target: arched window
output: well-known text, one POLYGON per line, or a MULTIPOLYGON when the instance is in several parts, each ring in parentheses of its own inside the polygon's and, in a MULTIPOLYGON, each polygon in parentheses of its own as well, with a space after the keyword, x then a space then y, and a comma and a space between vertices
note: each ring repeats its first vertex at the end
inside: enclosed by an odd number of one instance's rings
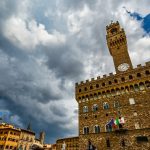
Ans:
POLYGON ((93 110, 95 113, 98 109, 98 106, 99 105, 95 104, 93 106, 93 110))
POLYGON ((81 89, 79 89, 79 92, 81 92, 81 89))
POLYGON ((89 134, 89 127, 84 127, 83 130, 83 134, 89 134))
POLYGON ((140 90, 144 90, 145 88, 144 83, 142 82, 140 82, 139 85, 140 90))
POLYGON ((103 108, 105 109, 109 109, 109 104, 106 102, 103 103, 103 108))
POLYGON ((137 77, 141 77, 141 74, 139 73, 137 73, 137 77))
POLYGON ((117 108, 120 106, 119 102, 118 101, 114 101, 114 107, 117 108))
POLYGON ((88 106, 84 106, 83 109, 83 113, 89 112, 88 111, 88 106))
POLYGON ((117 83, 118 83, 117 79, 115 79, 114 82, 117 83))
POLYGON ((90 86, 90 89, 93 89, 93 86, 90 86))
POLYGON ((99 125, 95 125, 94 128, 94 133, 100 133, 100 129, 99 125))
POLYGON ((149 70, 146 70, 145 73, 146 75, 150 75, 150 74, 149 70))
POLYGON ((121 141, 121 146, 124 147, 125 147, 125 140, 123 138, 121 141))
POLYGON ((131 75, 129 75, 129 79, 133 79, 133 76, 131 75))
POLYGON ((105 83, 102 83, 102 86, 105 86, 105 83))
POLYGON ((96 84, 96 88, 99 88, 99 84, 96 84))
POLYGON ((87 87, 85 87, 84 90, 87 91, 87 87))
POLYGON ((149 81, 145 81, 145 84, 148 89, 150 86, 150 82, 149 81))
POLYGON ((112 126, 109 124, 107 124, 106 127, 106 132, 111 132, 112 130, 112 126))
POLYGON ((122 76, 121 81, 123 81, 124 83, 125 79, 124 76, 123 78, 122 76))
POLYGON ((107 147, 110 147, 110 141, 108 137, 106 140, 106 143, 107 147))

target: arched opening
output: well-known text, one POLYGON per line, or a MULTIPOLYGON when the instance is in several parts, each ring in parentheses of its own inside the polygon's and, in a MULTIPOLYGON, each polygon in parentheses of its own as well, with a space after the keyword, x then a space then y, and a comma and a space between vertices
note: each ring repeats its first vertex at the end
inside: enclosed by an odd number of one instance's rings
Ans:
POLYGON ((99 84, 96 84, 96 88, 99 88, 99 84))
POLYGON ((100 133, 100 129, 99 125, 95 125, 94 128, 94 133, 100 133))
POLYGON ((144 90, 145 88, 144 83, 142 82, 140 82, 139 85, 140 90, 144 90))
POLYGON ((109 109, 109 105, 108 102, 104 102, 103 105, 103 109, 106 109, 104 110, 109 109))
POLYGON ((136 83, 134 86, 134 89, 136 92, 139 91, 139 87, 136 83))
POLYGON ((149 70, 146 70, 145 73, 146 75, 150 75, 150 74, 149 70))
POLYGON ((118 88, 116 88, 116 95, 120 95, 120 89, 118 88))
POLYGON ((98 110, 98 105, 96 104, 94 104, 92 110, 93 108, 93 112, 99 111, 98 110))
POLYGON ((139 73, 137 73, 137 77, 140 78, 141 76, 141 74, 139 73))
POLYGON ((132 75, 129 75, 129 78, 130 80, 134 78, 133 77, 132 75))
POLYGON ((145 81, 145 86, 148 88, 150 88, 150 81, 145 81))
POLYGON ((134 92, 134 89, 133 85, 130 85, 130 91, 133 92, 134 92))
POLYGON ((93 89, 93 86, 90 86, 90 89, 93 89))

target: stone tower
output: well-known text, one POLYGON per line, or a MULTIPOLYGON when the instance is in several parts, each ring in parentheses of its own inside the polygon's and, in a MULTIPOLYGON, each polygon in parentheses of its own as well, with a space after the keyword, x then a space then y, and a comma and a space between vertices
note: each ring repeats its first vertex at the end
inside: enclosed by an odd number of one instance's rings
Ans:
POLYGON ((44 143, 45 137, 45 132, 41 131, 43 132, 40 132, 40 142, 43 146, 44 143))
POLYGON ((116 71, 116 74, 110 73, 107 75, 103 75, 103 77, 98 76, 96 79, 92 78, 84 82, 76 83, 75 92, 76 99, 78 103, 79 111, 79 149, 82 150, 89 149, 89 147, 95 147, 99 150, 112 149, 118 150, 123 149, 134 149, 138 150, 150 148, 150 130, 150 66, 150 62, 147 62, 143 67, 140 63, 136 68, 133 68, 128 52, 127 47, 127 43, 125 34, 124 30, 120 28, 119 22, 114 23, 106 27, 107 36, 107 42, 110 53, 113 58, 116 71))
POLYGON ((107 43, 110 53, 113 58, 114 63, 115 67, 117 73, 121 72, 126 71, 133 68, 132 65, 128 52, 126 36, 123 28, 121 28, 118 21, 116 23, 112 23, 108 26, 106 26, 107 35, 106 36, 107 43))

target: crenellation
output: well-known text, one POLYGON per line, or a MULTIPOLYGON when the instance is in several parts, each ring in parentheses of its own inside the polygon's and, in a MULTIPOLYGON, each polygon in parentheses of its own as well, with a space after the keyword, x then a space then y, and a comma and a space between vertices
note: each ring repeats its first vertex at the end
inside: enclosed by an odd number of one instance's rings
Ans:
POLYGON ((147 65, 145 66, 150 66, 150 61, 149 61, 145 63, 147 65))

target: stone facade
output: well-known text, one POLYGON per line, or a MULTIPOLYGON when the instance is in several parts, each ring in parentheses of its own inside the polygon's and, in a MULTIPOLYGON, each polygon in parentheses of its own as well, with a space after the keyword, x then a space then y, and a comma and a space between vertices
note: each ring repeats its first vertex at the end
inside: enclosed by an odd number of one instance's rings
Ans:
POLYGON ((107 149, 146 149, 150 148, 149 142, 150 138, 150 85, 150 62, 148 62, 143 66, 139 65, 135 68, 133 68, 127 49, 127 42, 124 30, 120 28, 119 22, 114 23, 106 27, 107 33, 106 37, 108 46, 110 53, 113 58, 116 71, 116 74, 111 73, 107 76, 108 75, 103 75, 103 77, 97 77, 97 79, 86 80, 86 82, 76 83, 76 91, 75 95, 79 106, 79 150, 86 150, 89 142, 99 150, 107 149), (116 122, 119 121, 119 123, 116 122))
POLYGON ((79 137, 68 137, 70 138, 58 139, 56 143, 57 147, 56 149, 59 150, 79 150, 79 137), (65 144, 65 149, 63 149, 63 144, 65 144))

